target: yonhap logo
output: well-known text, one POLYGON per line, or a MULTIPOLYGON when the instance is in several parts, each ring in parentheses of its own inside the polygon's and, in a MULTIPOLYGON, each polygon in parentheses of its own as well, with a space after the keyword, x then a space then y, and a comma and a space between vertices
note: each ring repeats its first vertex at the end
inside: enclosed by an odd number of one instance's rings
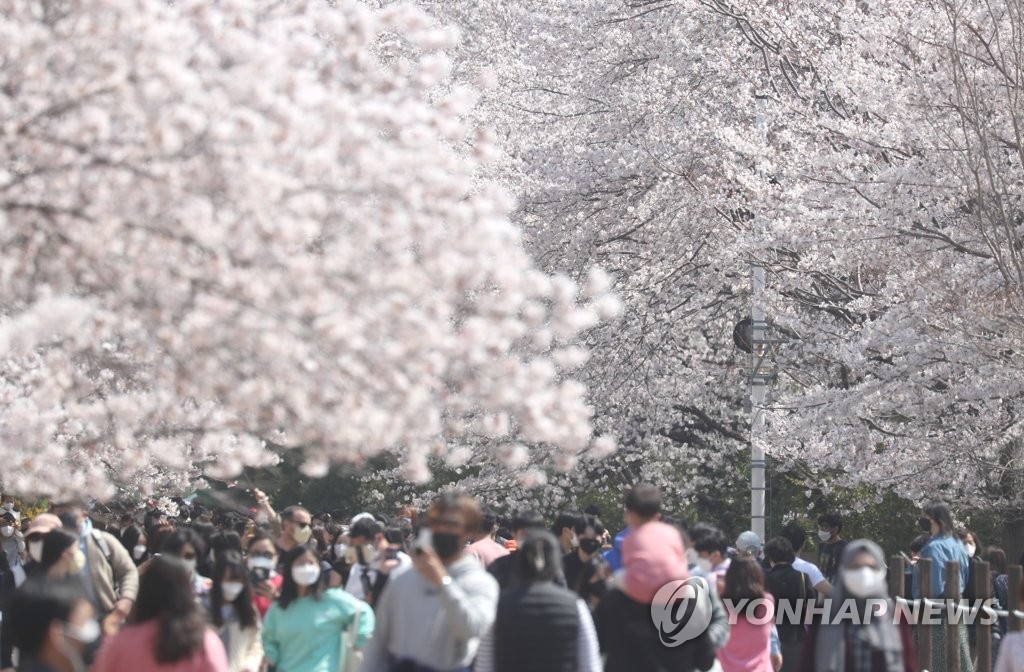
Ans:
POLYGON ((712 609, 708 583, 701 577, 691 577, 685 580, 675 580, 661 587, 654 597, 651 607, 651 614, 654 624, 658 629, 661 642, 665 647, 676 647, 701 635, 707 628, 711 622, 712 609))

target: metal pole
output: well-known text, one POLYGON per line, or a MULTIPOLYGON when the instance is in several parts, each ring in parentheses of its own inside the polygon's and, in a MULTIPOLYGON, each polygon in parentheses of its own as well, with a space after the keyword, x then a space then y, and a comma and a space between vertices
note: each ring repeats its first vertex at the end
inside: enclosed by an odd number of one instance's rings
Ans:
MULTIPOLYGON (((751 342, 752 356, 751 393, 751 528, 763 541, 765 537, 765 454, 762 442, 765 419, 764 413, 767 396, 768 380, 762 367, 767 354, 764 294, 766 280, 765 267, 755 262, 751 264, 751 342)), ((763 141, 767 146, 767 125, 764 109, 765 99, 758 99, 757 123, 763 141)), ((763 216, 755 216, 755 227, 762 230, 765 224, 763 216)))

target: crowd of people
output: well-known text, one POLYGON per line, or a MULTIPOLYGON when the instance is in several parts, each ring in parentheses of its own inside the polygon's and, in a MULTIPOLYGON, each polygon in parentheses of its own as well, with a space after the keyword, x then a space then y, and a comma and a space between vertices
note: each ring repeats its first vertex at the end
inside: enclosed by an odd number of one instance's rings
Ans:
MULTIPOLYGON (((407 507, 393 515, 362 513, 347 519, 293 505, 277 512, 261 491, 251 511, 214 510, 179 502, 174 516, 154 503, 116 518, 93 516, 79 503, 63 503, 28 520, 6 496, 2 504, 0 571, 0 670, 24 672, 229 672, 433 672, 476 671, 739 672, 917 672, 916 636, 912 626, 872 612, 863 621, 834 618, 847 602, 890 601, 885 555, 873 541, 844 539, 841 516, 819 516, 817 564, 804 558, 806 532, 794 522, 766 542, 748 530, 733 540, 712 523, 688 524, 663 510, 659 490, 642 483, 626 493, 624 527, 613 537, 597 509, 558 513, 551 524, 534 509, 502 519, 462 493, 439 496, 423 513, 407 507), (664 606, 664 586, 703 578, 706 626, 684 641, 666 641, 667 629, 651 616, 664 606), (827 604, 824 617, 809 621, 802 617, 813 604, 827 604)), ((995 595, 1007 604, 1006 554, 993 546, 982 552, 976 533, 954 529, 949 506, 937 502, 924 507, 920 524, 925 536, 911 544, 911 596, 944 595, 947 562, 960 562, 962 587, 970 587, 975 557, 991 562, 995 595), (919 557, 932 559, 931 576, 921 576, 913 565, 919 557)), ((1005 619, 993 629, 999 654, 996 672, 1024 671, 1024 633, 1007 632, 1005 619)), ((933 628, 934 670, 946 670, 946 627, 933 628)), ((974 669, 967 627, 960 636, 960 670, 974 669)), ((695 607, 671 612, 674 635, 699 613, 695 607)))

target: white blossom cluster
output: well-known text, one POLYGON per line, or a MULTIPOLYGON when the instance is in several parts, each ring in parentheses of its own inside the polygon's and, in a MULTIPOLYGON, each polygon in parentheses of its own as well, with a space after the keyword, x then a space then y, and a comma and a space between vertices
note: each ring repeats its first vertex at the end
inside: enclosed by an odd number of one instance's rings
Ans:
MULTIPOLYGON (((277 449, 304 451, 306 473, 320 476, 336 461, 359 463, 383 450, 401 453, 405 478, 426 480, 428 458, 483 436, 494 459, 523 464, 537 450, 568 466, 591 448, 593 409, 569 371, 587 359, 576 337, 619 313, 604 273, 550 274, 536 268, 508 217, 513 204, 506 192, 478 177, 478 162, 494 155, 490 137, 465 116, 477 97, 469 87, 447 85, 456 35, 416 8, 298 0, 282 3, 133 0, 10 0, 0 11, 0 444, 5 458, 4 489, 25 494, 86 492, 103 498, 120 486, 142 493, 179 490, 203 475, 228 479, 244 466, 274 463, 277 449)), ((610 439, 602 438, 592 450, 607 453, 610 439)))
MULTIPOLYGON (((590 359, 582 371, 597 410, 597 427, 620 436, 619 452, 599 470, 585 464, 568 476, 545 481, 553 500, 567 500, 589 484, 627 484, 647 477, 680 494, 715 491, 748 447, 747 356, 734 347, 731 328, 750 312, 749 264, 756 259, 769 269, 765 302, 777 344, 771 358, 780 368, 769 407, 765 447, 785 465, 811 467, 809 486, 876 484, 916 499, 940 495, 982 506, 1016 506, 1024 489, 1024 359, 1020 317, 1024 304, 1024 17, 1020 2, 852 1, 684 0, 484 3, 478 0, 422 1, 433 12, 463 27, 466 40, 456 60, 460 71, 497 73, 497 89, 486 94, 478 114, 494 126, 504 155, 488 168, 522 195, 517 217, 531 249, 546 269, 573 275, 597 262, 612 275, 625 308, 622 322, 589 333, 590 359)), ((502 475, 486 473, 467 482, 485 490, 502 475)))

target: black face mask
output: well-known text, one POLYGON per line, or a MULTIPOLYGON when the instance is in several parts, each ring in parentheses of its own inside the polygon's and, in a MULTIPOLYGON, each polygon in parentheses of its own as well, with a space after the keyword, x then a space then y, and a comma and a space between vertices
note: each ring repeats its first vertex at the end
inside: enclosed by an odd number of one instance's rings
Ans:
POLYGON ((460 551, 462 546, 460 536, 456 534, 443 532, 433 532, 432 543, 435 551, 442 560, 450 559, 460 551))
POLYGON ((930 518, 926 516, 921 516, 918 521, 919 527, 925 532, 931 533, 931 527, 932 523, 930 518))
POLYGON ((579 540, 579 546, 582 551, 588 555, 593 554, 601 548, 601 540, 594 538, 583 538, 579 540))

